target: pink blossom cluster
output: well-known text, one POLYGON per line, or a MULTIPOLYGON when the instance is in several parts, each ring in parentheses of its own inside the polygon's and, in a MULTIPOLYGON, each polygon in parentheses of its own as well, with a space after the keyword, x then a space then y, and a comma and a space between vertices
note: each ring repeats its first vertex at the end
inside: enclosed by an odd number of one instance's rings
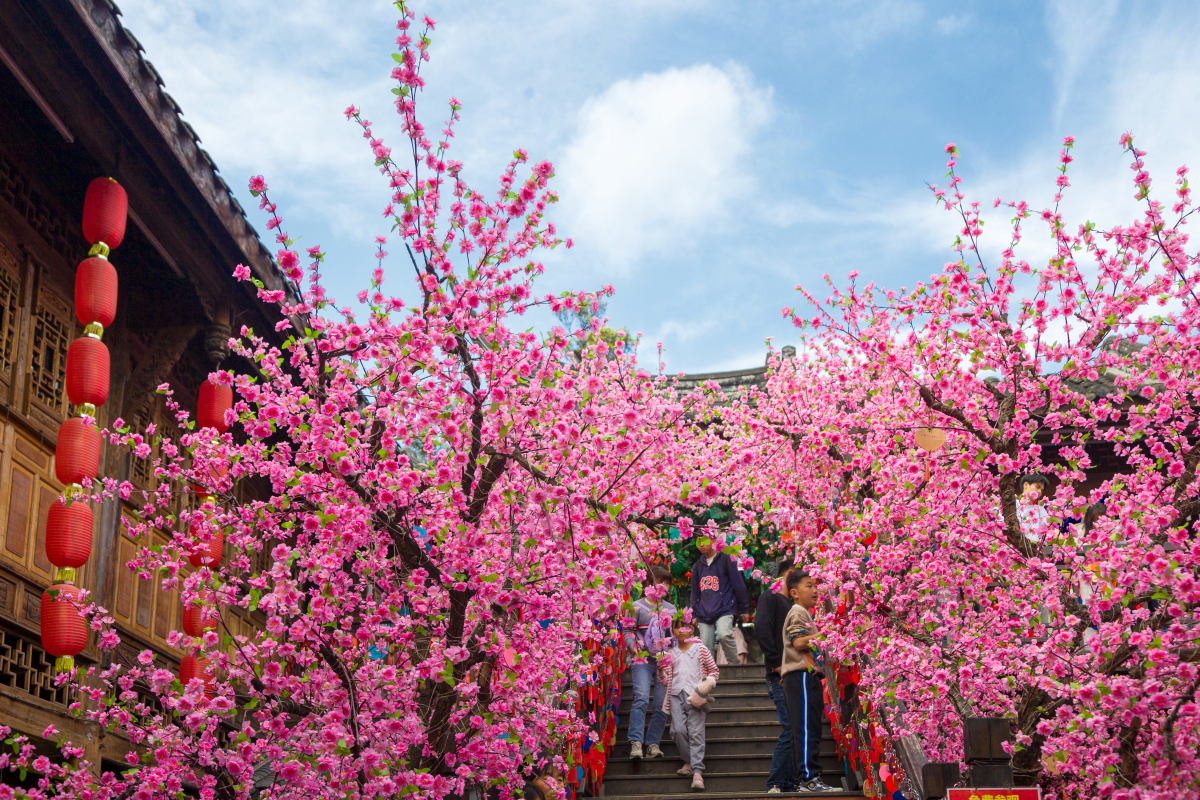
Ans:
MULTIPOLYGON (((126 566, 188 608, 202 607, 221 616, 218 626, 197 637, 173 631, 169 644, 206 664, 204 675, 185 686, 157 653, 60 678, 74 681, 78 711, 100 727, 119 730, 137 748, 128 772, 93 777, 85 763, 45 770, 47 784, 32 797, 163 797, 194 787, 201 797, 248 797, 256 769, 271 776, 264 798, 463 795, 470 787, 498 787, 509 798, 537 763, 551 757, 564 767, 570 739, 586 730, 574 702, 651 559, 666 553, 665 532, 692 494, 688 481, 725 470, 723 443, 684 421, 692 408, 665 380, 642 371, 597 318, 576 332, 529 333, 511 322, 537 304, 596 309, 605 290, 537 297, 532 286, 543 270, 538 252, 561 242, 545 214, 557 198, 548 186, 554 168, 517 151, 492 198, 467 186, 458 163, 444 160, 459 103, 435 148, 415 114, 433 23, 411 40, 412 12, 401 2, 396 95, 412 161, 401 168, 355 107, 350 109, 394 194, 386 212, 421 299, 410 306, 384 292, 383 258, 362 298, 366 311, 339 310, 320 284, 325 252, 311 247, 307 282, 261 176, 250 181, 284 247, 276 260, 290 280, 287 290, 269 290, 243 265, 233 272, 281 312, 277 331, 238 330, 230 342, 243 368, 211 376, 236 390, 227 432, 198 431, 167 385, 160 387, 180 424, 176 430, 135 433, 117 420, 109 439, 149 458, 155 436, 157 489, 143 494, 108 477, 92 489, 97 499, 118 495, 141 506, 127 533, 139 550, 126 566), (187 560, 220 534, 226 546, 222 562, 193 568, 187 560), (252 625, 231 626, 235 613, 252 625)), ((109 611, 92 604, 86 608, 105 651, 121 641, 109 611)))
POLYGON ((1059 208, 1074 140, 1064 141, 1053 205, 1040 215, 1054 246, 1047 258, 1025 260, 1020 245, 1029 205, 997 202, 1012 213, 1009 237, 995 261, 983 256, 981 207, 963 197, 952 144, 950 189, 932 191, 962 222, 953 259, 927 281, 896 291, 852 280, 821 299, 804 290, 809 312, 786 310, 803 333, 796 358, 772 357, 766 389, 739 397, 721 415, 732 445, 760 455, 753 468, 723 477, 723 490, 786 535, 797 555, 820 576, 826 607, 822 622, 828 656, 860 666, 867 701, 888 708, 901 733, 916 734, 932 761, 962 759, 962 720, 974 716, 1008 716, 1015 726, 1013 753, 1017 778, 1072 797, 1176 798, 1200 793, 1200 538, 1198 534, 1200 441, 1200 263, 1185 232, 1193 211, 1184 167, 1180 169, 1173 203, 1152 199, 1142 153, 1128 135, 1121 140, 1133 163, 1142 216, 1127 227, 1068 226, 1059 208), (1022 495, 1022 476, 1044 475, 1049 489, 1040 501, 1022 495))

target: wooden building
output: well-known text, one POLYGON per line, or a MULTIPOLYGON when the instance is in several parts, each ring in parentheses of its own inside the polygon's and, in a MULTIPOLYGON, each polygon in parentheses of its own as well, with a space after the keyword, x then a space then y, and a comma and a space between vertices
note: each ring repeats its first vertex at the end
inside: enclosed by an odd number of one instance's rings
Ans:
MULTIPOLYGON (((0 335, 0 723, 37 738, 51 722, 84 748, 92 764, 112 766, 125 755, 125 741, 66 715, 66 690, 54 687, 52 661, 39 646, 39 597, 53 577, 44 549, 45 513, 63 488, 55 479, 54 460, 57 428, 70 411, 63 387, 67 345, 81 332, 73 311, 74 270, 89 250, 80 228, 83 197, 89 180, 110 175, 127 189, 130 211, 125 241, 109 256, 120 277, 117 319, 103 337, 113 356, 109 400, 98 412, 103 426, 119 418, 142 430, 154 421, 168 433, 174 430, 155 387, 168 381, 184 404, 193 408, 199 384, 216 364, 237 369, 226 345, 231 327, 273 331, 275 313, 257 300, 253 287, 230 277, 235 265, 243 263, 272 290, 286 287, 269 254, 157 74, 110 0, 0 0, 0 335)), ((77 662, 84 667, 152 648, 165 666, 174 667, 180 655, 167 645, 167 633, 180 626, 179 595, 138 580, 124 567, 135 547, 121 532, 134 507, 114 501, 94 509, 93 553, 77 582, 118 620, 123 642, 117 652, 100 652, 93 641, 77 662)), ((149 489, 155 481, 148 461, 133 458, 127 450, 106 446, 100 473, 149 489)), ((227 614, 233 632, 253 621, 227 614)))

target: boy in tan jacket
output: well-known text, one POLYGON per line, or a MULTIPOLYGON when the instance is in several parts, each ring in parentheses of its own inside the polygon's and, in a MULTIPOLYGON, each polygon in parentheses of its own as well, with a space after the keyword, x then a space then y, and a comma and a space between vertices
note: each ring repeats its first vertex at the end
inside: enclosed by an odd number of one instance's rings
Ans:
POLYGON ((788 613, 783 627, 782 687, 792 728, 793 763, 799 792, 820 792, 837 791, 820 780, 821 769, 818 761, 824 708, 821 672, 818 668, 816 657, 819 634, 811 613, 817 602, 817 583, 807 571, 795 570, 788 575, 785 587, 794 604, 788 613))

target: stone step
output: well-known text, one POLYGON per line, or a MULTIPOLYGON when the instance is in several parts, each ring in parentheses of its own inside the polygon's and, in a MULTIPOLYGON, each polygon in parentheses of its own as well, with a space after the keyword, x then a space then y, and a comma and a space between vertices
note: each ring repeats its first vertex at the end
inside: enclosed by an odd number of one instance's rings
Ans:
MULTIPOLYGON (((719 755, 759 755, 772 753, 778 739, 778 735, 752 738, 748 737, 737 739, 716 739, 706 738, 707 751, 719 755)), ((677 751, 672 739, 668 733, 664 733, 663 737, 659 744, 664 754, 671 758, 677 757, 677 751)), ((621 738, 613 747, 612 758, 628 758, 630 743, 621 738)))
MULTIPOLYGON (((665 775, 604 775, 604 797, 641 797, 689 793, 691 778, 677 775, 673 773, 665 775)), ((718 773, 707 769, 704 774, 707 792, 728 793, 738 798, 746 798, 752 795, 765 795, 766 780, 769 772, 765 770, 718 773)), ((840 786, 843 773, 839 771, 823 773, 822 778, 828 784, 836 788, 840 786)))
POLYGON ((842 798, 842 800, 865 800, 865 795, 855 792, 803 793, 783 793, 769 795, 762 791, 752 792, 717 792, 709 790, 701 794, 697 793, 661 794, 645 795, 630 795, 618 796, 610 794, 605 794, 605 800, 625 800, 633 798, 640 800, 695 800, 698 796, 708 800, 770 800, 774 798, 813 797, 821 797, 842 798))
MULTIPOLYGON (((765 681, 766 669, 763 664, 748 664, 750 665, 724 666, 718 666, 719 681, 756 679, 765 681)), ((631 685, 631 670, 628 666, 623 675, 623 685, 631 685)))
MULTIPOLYGON (((673 751, 662 758, 633 760, 626 758, 613 758, 608 761, 605 774, 606 781, 611 777, 673 775, 682 765, 682 759, 673 751)), ((705 750, 706 774, 722 774, 744 772, 754 772, 769 773, 771 765, 771 753, 748 755, 724 755, 705 750)), ((818 758, 823 773, 843 774, 843 763, 835 753, 818 758)))
MULTIPOLYGON (((739 704, 754 705, 760 705, 769 704, 774 709, 773 702, 761 685, 755 686, 737 686, 731 687, 718 685, 712 696, 714 700, 725 705, 739 704)), ((623 694, 617 713, 621 716, 627 715, 631 711, 633 700, 632 690, 623 694)))
MULTIPOLYGON (((762 720, 740 721, 728 719, 713 721, 714 715, 710 714, 706 723, 706 741, 718 739, 733 739, 778 737, 781 728, 772 708, 772 716, 768 719, 762 720)), ((617 741, 627 741, 628 720, 623 716, 617 730, 617 741)), ((822 727, 822 739, 832 741, 831 729, 827 720, 822 727)), ((664 732, 664 739, 669 739, 668 735, 664 732)))
MULTIPOLYGON (((712 710, 707 714, 706 725, 716 724, 726 722, 768 722, 773 723, 778 727, 777 711, 775 705, 760 702, 748 703, 721 702, 718 697, 713 704, 712 710)), ((629 714, 618 711, 617 715, 623 725, 627 725, 629 714)))
MULTIPOLYGON (((778 740, 778 736, 770 737, 731 739, 716 739, 706 736, 706 752, 715 757, 770 757, 778 740)), ((621 738, 612 748, 609 761, 629 760, 630 744, 621 738)), ((665 735, 659 743, 665 759, 679 759, 678 751, 670 735, 665 735)), ((835 743, 831 738, 821 740, 819 753, 820 757, 838 760, 838 751, 835 743)))

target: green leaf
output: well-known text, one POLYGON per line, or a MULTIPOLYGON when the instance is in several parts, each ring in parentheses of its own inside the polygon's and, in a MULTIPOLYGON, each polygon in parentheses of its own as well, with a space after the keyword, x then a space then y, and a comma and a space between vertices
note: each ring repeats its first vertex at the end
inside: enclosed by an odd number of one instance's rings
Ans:
POLYGON ((261 593, 259 589, 255 588, 250 590, 250 597, 248 609, 251 613, 257 610, 261 593))

